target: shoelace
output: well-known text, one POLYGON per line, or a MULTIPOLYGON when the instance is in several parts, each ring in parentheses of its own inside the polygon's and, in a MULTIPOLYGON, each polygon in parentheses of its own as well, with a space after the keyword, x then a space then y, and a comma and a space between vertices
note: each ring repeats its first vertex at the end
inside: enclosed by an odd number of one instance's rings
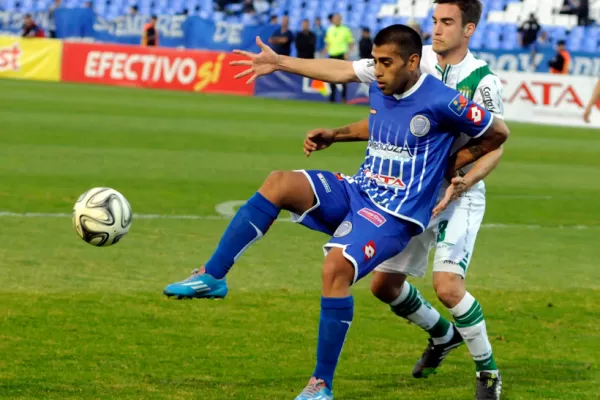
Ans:
POLYGON ((186 282, 191 280, 193 278, 200 273, 200 269, 196 268, 194 268, 191 273, 191 276, 186 279, 186 282))
POLYGON ((310 383, 305 388, 301 394, 312 395, 318 394, 319 391, 323 388, 324 384, 325 383, 321 380, 310 383))

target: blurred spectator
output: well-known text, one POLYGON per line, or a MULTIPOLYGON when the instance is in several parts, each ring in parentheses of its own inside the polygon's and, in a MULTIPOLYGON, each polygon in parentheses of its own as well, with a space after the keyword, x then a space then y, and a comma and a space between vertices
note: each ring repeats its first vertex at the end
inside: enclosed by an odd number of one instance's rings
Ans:
POLYGON ((361 38, 359 42, 359 55, 361 59, 373 58, 371 52, 372 54, 373 41, 372 41, 370 29, 367 27, 362 27, 362 33, 361 38))
POLYGON ((535 57, 537 53, 542 52, 551 48, 551 44, 548 35, 547 31, 542 31, 541 33, 535 42, 531 47, 530 60, 530 65, 529 67, 531 71, 535 71, 537 67, 535 61, 535 57))
POLYGON ((274 32, 269 40, 271 44, 273 49, 277 54, 289 56, 291 52, 291 45, 294 40, 294 37, 292 33, 289 29, 289 18, 286 14, 282 18, 282 20, 280 28, 274 32))
POLYGON ((557 43, 557 52, 552 60, 547 63, 550 68, 550 73, 557 74, 568 74, 571 62, 571 57, 569 53, 566 48, 566 44, 565 40, 559 40, 557 43))
POLYGON ((144 46, 158 46, 159 42, 159 36, 158 31, 156 27, 157 17, 153 15, 150 21, 145 25, 143 29, 142 40, 141 44, 144 46))
POLYGON ((62 0, 54 0, 54 3, 50 6, 49 11, 49 37, 52 38, 56 38, 56 28, 55 11, 60 7, 61 1, 62 0))
MULTIPOLYGON (((348 55, 352 48, 354 41, 351 30, 346 26, 341 23, 341 14, 334 14, 331 18, 332 25, 328 28, 325 39, 327 53, 330 58, 343 60, 348 58, 348 55)), ((335 102, 337 91, 336 84, 330 84, 331 92, 330 101, 335 102)), ((346 84, 342 84, 342 101, 346 103, 347 95, 347 88, 346 84)))
POLYGON ((519 29, 521 45, 523 48, 531 51, 533 50, 532 45, 536 42, 538 34, 541 28, 534 14, 531 12, 529 19, 524 22, 519 29))
POLYGON ((420 24, 416 21, 415 20, 411 20, 410 22, 409 20, 408 26, 412 28, 414 30, 420 35, 423 42, 425 42, 431 38, 431 34, 422 32, 420 24))
POLYGON ((316 36, 309 28, 309 20, 305 18, 302 22, 301 31, 296 34, 295 42, 297 53, 298 58, 313 59, 315 55, 316 49, 316 36))
POLYGON ((215 5, 215 11, 222 11, 220 12, 226 11, 227 6, 231 4, 238 4, 242 2, 244 0, 216 0, 215 5))
POLYGON ((269 24, 274 25, 278 25, 278 19, 277 15, 272 15, 270 18, 269 24))
POLYGON ((42 28, 38 26, 32 18, 30 14, 26 14, 24 17, 24 21, 21 33, 21 37, 28 38, 34 37, 41 38, 45 37, 45 34, 42 28))
POLYGON ((313 31, 316 36, 316 51, 320 53, 321 52, 322 52, 325 46, 325 40, 324 42, 325 34, 325 30, 322 25, 320 17, 316 17, 314 23, 313 31))
POLYGON ((254 14, 256 13, 255 6, 254 8, 253 0, 244 0, 242 11, 243 13, 254 14))
POLYGON ((138 9, 137 5, 132 5, 129 10, 129 15, 132 16, 137 16, 138 14, 138 9))
POLYGON ((578 10, 577 8, 578 24, 580 26, 587 26, 590 24, 589 15, 589 1, 587 0, 580 0, 578 10))
POLYGON ((242 18, 241 22, 245 25, 255 25, 259 23, 259 22, 253 0, 245 0, 242 7, 242 18))

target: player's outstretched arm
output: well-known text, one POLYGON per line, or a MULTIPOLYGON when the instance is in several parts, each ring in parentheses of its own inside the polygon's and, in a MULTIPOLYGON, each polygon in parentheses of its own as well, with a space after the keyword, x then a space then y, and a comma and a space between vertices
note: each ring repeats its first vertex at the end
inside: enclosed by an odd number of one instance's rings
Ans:
POLYGON ((600 79, 598 79, 598 81, 596 85, 592 96, 589 102, 588 103, 584 113, 584 121, 588 123, 590 122, 590 117, 592 110, 592 109, 600 100, 600 79))
POLYGON ((319 128, 308 132, 304 144, 304 153, 308 158, 312 152, 326 149, 334 143, 339 142, 344 142, 369 141, 369 122, 368 118, 336 129, 327 129, 319 128))
POLYGON ((334 83, 339 83, 358 82, 359 80, 355 72, 351 61, 332 59, 303 59, 292 57, 279 55, 272 50, 269 46, 263 43, 259 36, 255 40, 261 51, 259 54, 236 49, 233 53, 246 57, 246 60, 231 61, 229 65, 236 66, 245 66, 249 68, 233 77, 239 79, 250 75, 247 83, 251 83, 258 77, 272 73, 279 70, 311 78, 334 83))

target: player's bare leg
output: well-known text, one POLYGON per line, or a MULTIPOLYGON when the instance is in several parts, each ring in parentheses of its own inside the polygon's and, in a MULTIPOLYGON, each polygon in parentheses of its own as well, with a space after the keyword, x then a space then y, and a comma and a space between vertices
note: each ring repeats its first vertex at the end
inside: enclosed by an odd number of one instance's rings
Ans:
POLYGON ((466 291, 464 279, 461 275, 450 272, 435 271, 433 275, 434 288, 440 301, 446 306, 454 317, 456 326, 461 335, 464 339, 471 353, 476 365, 477 380, 476 399, 481 400, 495 400, 500 398, 502 381, 492 352, 491 345, 488 338, 485 321, 481 305, 471 294, 466 291))
POLYGON ((355 273, 353 264, 345 257, 342 248, 333 247, 328 253, 323 266, 323 294, 321 300, 321 312, 320 317, 316 367, 312 377, 303 391, 295 400, 303 400, 316 399, 325 400, 332 399, 332 383, 334 374, 342 348, 353 318, 354 307, 353 298, 350 293, 350 287, 353 281, 355 273))
POLYGON ((203 268, 193 271, 191 276, 187 279, 167 286, 164 291, 165 295, 179 299, 186 298, 224 298, 228 290, 224 278, 237 259, 255 242, 264 236, 282 209, 301 214, 313 206, 315 199, 312 187, 305 175, 301 172, 283 171, 274 171, 267 178, 257 193, 252 196, 245 205, 240 208, 227 228, 212 256, 203 268))
POLYGON ((387 304, 396 315, 409 321, 425 330, 430 336, 427 348, 413 369, 413 376, 417 378, 425 378, 435 372, 450 351, 461 345, 463 341, 460 335, 453 325, 425 300, 416 288, 406 281, 406 275, 398 273, 374 271, 371 283, 371 291, 378 299, 387 304))

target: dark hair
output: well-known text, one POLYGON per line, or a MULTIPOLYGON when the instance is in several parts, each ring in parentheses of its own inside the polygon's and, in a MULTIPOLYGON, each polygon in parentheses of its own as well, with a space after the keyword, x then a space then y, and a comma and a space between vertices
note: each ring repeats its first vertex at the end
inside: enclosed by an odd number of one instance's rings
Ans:
POLYGON ((564 40, 558 40, 557 43, 558 46, 564 46, 566 45, 566 41, 564 40))
POLYGON ((151 18, 151 20, 157 20, 157 16, 156 15, 152 15, 151 18))
POLYGON ((373 41, 374 46, 380 46, 388 44, 395 44, 398 49, 398 53, 405 62, 411 55, 416 54, 421 58, 422 52, 422 41, 420 35, 413 29, 407 26, 399 24, 395 24, 382 29, 378 32, 373 41))
POLYGON ((459 7, 461 11, 462 17, 462 25, 464 26, 469 23, 474 23, 472 24, 478 25, 480 21, 482 13, 482 4, 480 0, 435 0, 434 3, 437 4, 453 4, 459 7))
POLYGON ((370 28, 365 26, 363 28, 362 26, 362 31, 366 33, 370 33, 370 28))

